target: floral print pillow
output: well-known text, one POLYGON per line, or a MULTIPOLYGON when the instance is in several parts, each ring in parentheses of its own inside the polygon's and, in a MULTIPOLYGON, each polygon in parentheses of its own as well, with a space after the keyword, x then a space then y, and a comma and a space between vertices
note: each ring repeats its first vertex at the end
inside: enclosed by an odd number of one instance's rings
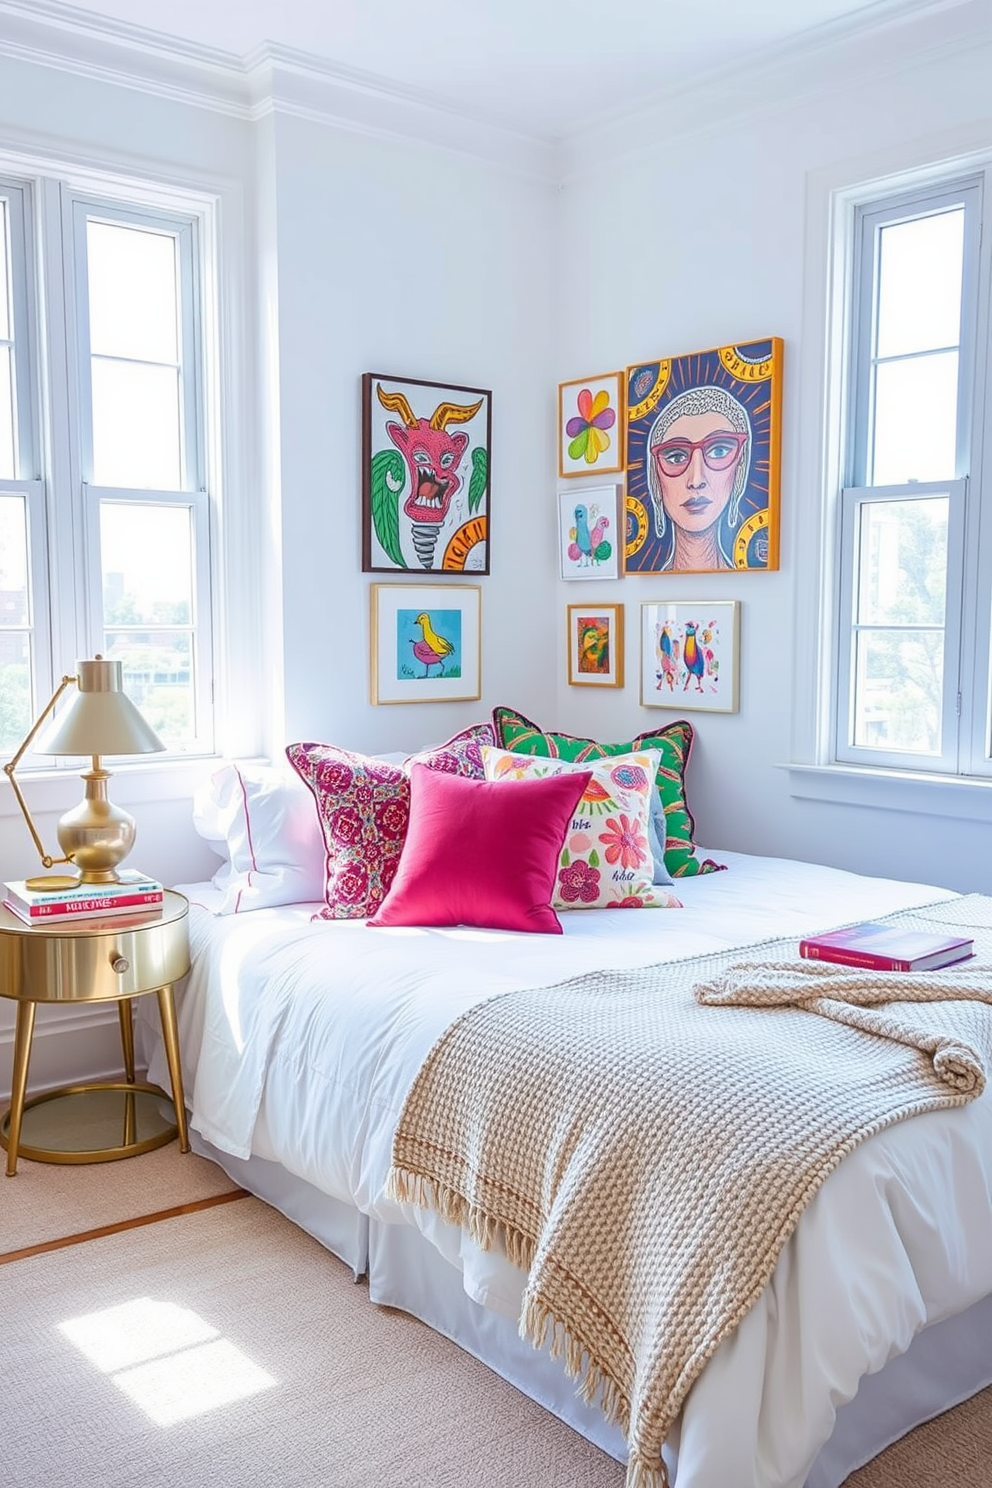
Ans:
POLYGON ((560 854, 553 903, 554 909, 681 907, 681 902, 668 890, 653 883, 653 861, 648 830, 654 785, 660 759, 659 752, 647 750, 576 764, 483 746, 481 753, 487 779, 512 781, 591 770, 590 780, 570 822, 560 854))
POLYGON ((411 756, 400 764, 352 752, 331 744, 304 742, 287 745, 287 759, 314 796, 325 847, 325 906, 317 918, 333 919, 368 918, 375 914, 392 883, 406 837, 410 807, 409 771, 414 762, 448 773, 479 779, 484 776, 480 748, 494 742, 493 728, 488 722, 467 728, 444 743, 411 756))

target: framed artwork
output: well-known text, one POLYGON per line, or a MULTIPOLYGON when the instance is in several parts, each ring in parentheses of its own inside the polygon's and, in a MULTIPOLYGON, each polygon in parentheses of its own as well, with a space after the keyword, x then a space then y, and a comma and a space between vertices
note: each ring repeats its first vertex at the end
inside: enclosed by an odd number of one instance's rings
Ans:
POLYGON ((573 686, 623 687, 624 664, 623 604, 609 603, 584 605, 572 604, 567 606, 568 660, 568 683, 573 686))
POLYGON ((613 372, 559 384, 558 432, 559 474, 563 478, 615 473, 623 470, 624 450, 624 372, 613 372))
POLYGON ((626 379, 626 451, 625 568, 627 573, 702 572, 725 570, 771 571, 778 568, 781 422, 783 341, 775 337, 627 367, 626 379))
POLYGON ((362 377, 362 566, 364 572, 450 572, 488 574, 491 464, 491 391, 367 372, 362 377))
POLYGON ((641 705, 648 706, 736 713, 739 703, 739 601, 670 602, 641 604, 641 705))
POLYGON ((371 702, 375 704, 475 700, 481 697, 481 589, 479 585, 419 584, 372 584, 371 589, 371 702))
POLYGON ((622 533, 620 525, 622 487, 618 485, 563 490, 558 493, 559 552, 561 578, 567 580, 598 579, 614 579, 622 575, 622 533))

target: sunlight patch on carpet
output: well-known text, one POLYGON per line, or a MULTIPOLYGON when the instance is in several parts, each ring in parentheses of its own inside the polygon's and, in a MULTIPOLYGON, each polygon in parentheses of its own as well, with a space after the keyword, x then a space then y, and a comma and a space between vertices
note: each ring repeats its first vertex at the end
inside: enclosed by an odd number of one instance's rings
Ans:
POLYGON ((276 1386, 277 1381, 195 1312, 166 1301, 145 1297, 61 1323, 58 1330, 102 1373, 110 1376, 114 1384, 157 1425, 166 1426, 195 1417, 276 1386))

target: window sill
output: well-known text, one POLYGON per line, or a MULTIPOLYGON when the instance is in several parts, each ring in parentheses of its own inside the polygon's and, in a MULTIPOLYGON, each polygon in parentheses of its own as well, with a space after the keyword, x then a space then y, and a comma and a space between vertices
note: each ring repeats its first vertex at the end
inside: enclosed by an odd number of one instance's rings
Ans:
POLYGON ((838 765, 808 765, 787 764, 777 766, 788 773, 790 794, 794 797, 867 808, 992 822, 992 780, 926 774, 838 765))
MULTIPOLYGON (((137 764, 125 763, 109 766, 111 777, 109 793, 112 802, 128 810, 147 803, 176 800, 190 800, 196 788, 221 762, 217 756, 199 757, 137 764)), ((89 762, 81 762, 77 767, 39 770, 17 769, 17 782, 33 814, 62 813, 82 800, 83 786, 80 777, 89 762)), ((12 789, 4 789, 8 779, 0 773, 0 818, 21 816, 20 809, 12 789)))

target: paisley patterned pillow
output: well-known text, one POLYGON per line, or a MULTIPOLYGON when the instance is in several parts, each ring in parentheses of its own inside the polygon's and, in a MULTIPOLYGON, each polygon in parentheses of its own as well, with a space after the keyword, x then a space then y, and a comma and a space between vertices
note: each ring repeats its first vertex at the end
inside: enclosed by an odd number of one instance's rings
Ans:
POLYGON ((377 911, 394 878, 407 831, 410 806, 409 774, 413 763, 421 763, 433 769, 470 778, 484 777, 480 748, 494 741, 492 725, 484 723, 467 728, 442 744, 411 756, 399 764, 349 751, 335 745, 307 742, 290 744, 286 750, 288 760, 314 796, 325 849, 325 906, 318 917, 329 919, 368 918, 377 911))
POLYGON ((578 764, 485 747, 481 751, 487 780, 519 781, 576 772, 590 772, 590 779, 572 817, 559 858, 553 904, 554 909, 681 907, 681 902, 665 888, 653 884, 653 860, 648 837, 650 808, 660 757, 657 751, 644 751, 578 764))

